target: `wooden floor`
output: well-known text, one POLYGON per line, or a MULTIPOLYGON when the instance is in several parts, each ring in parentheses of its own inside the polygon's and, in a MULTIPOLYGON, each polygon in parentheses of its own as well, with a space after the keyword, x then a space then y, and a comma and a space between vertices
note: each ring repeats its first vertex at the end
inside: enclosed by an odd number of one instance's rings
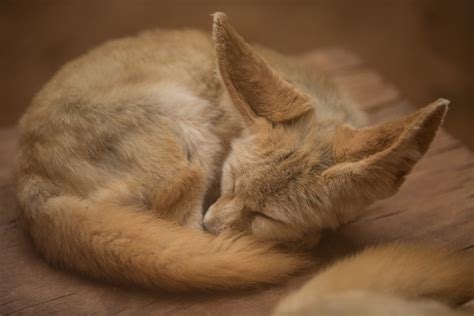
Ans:
MULTIPOLYGON (((15 220, 16 214, 12 172, 16 140, 15 129, 5 129, 0 131, 0 314, 44 315, 49 314, 110 314, 114 313, 126 315, 146 314, 165 315, 268 315, 279 299, 311 276, 311 274, 295 277, 292 281, 277 287, 234 293, 212 293, 197 295, 170 295, 164 293, 113 287, 103 283, 84 279, 72 274, 51 269, 36 253, 15 220)), ((318 267, 367 245, 383 242, 396 241, 422 240, 447 247, 453 251, 474 251, 474 155, 463 145, 442 130, 437 135, 431 148, 415 168, 398 194, 390 199, 376 203, 368 211, 366 216, 336 232, 326 233, 318 248, 314 250, 315 262, 319 262, 318 267)), ((332 74, 348 94, 353 97, 370 116, 371 122, 379 122, 410 112, 414 109, 400 94, 395 87, 385 81, 353 55, 338 49, 326 49, 300 56, 308 63, 308 67, 323 69, 332 74)))

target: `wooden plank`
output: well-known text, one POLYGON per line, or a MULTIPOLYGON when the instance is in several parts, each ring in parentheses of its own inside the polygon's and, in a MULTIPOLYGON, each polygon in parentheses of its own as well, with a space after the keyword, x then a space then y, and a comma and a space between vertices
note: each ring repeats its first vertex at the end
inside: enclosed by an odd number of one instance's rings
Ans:
POLYGON ((16 132, 14 128, 7 129, 0 129, 0 184, 6 181, 12 176, 14 165, 14 157, 16 153, 17 141, 17 137, 16 132))
MULTIPOLYGON (((58 313, 81 314, 112 314, 201 315, 267 315, 280 298, 310 277, 312 273, 301 276, 281 286, 251 291, 224 293, 185 295, 172 295, 160 292, 115 287, 51 268, 37 255, 14 219, 16 214, 12 172, 13 168, 13 157, 16 150, 16 133, 14 129, 0 131, 0 264, 0 315, 19 314, 32 315, 58 313)), ((474 249, 474 154, 446 133, 441 130, 427 154, 414 169, 397 195, 389 199, 377 202, 367 210, 367 215, 335 232, 327 232, 314 253, 320 266, 368 244, 398 240, 425 240, 450 247, 453 251, 474 249)), ((343 90, 367 111, 371 122, 375 123, 411 112, 415 109, 407 102, 401 99, 397 90, 368 68, 358 58, 343 50, 333 48, 328 50, 321 50, 300 56, 308 65, 331 73, 343 90)))
POLYGON ((17 134, 14 128, 8 129, 0 129, 0 204, 0 225, 12 222, 16 216, 16 204, 14 187, 13 182, 14 164, 17 145, 17 134))

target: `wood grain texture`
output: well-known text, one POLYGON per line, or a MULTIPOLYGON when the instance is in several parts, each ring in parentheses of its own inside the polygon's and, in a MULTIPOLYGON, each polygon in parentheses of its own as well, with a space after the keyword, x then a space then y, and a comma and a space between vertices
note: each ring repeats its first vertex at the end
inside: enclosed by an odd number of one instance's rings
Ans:
MULTIPOLYGON (((51 268, 37 255, 16 221, 16 210, 13 181, 13 167, 16 148, 16 132, 13 128, 0 131, 0 268, 0 314, 40 315, 45 314, 122 314, 127 315, 142 314, 169 315, 267 315, 280 298, 310 277, 312 273, 297 277, 282 286, 251 291, 213 294, 181 295, 114 287, 51 268)), ((327 232, 313 255, 321 266, 367 245, 397 240, 424 240, 448 247, 454 251, 474 251, 474 154, 445 132, 440 131, 426 156, 416 166, 396 196, 376 203, 367 210, 367 215, 335 232, 327 232)), ((333 75, 344 91, 356 101, 369 115, 372 123, 379 122, 413 111, 414 107, 402 99, 397 89, 371 70, 358 58, 343 50, 332 48, 302 55, 301 59, 311 67, 322 69, 333 75)))

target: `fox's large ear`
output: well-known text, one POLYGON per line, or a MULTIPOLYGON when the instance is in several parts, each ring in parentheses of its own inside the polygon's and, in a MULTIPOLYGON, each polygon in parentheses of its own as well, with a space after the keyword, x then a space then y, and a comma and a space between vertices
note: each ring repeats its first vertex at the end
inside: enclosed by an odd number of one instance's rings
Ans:
POLYGON ((283 79, 261 58, 255 52, 237 33, 228 21, 227 16, 223 13, 218 12, 214 14, 213 35, 220 72, 227 89, 236 107, 248 125, 257 117, 264 117, 275 123, 283 122, 297 118, 312 109, 311 98, 298 90, 283 79))
POLYGON ((361 204, 365 205, 379 199, 386 198, 396 192, 411 169, 427 150, 446 113, 449 101, 441 98, 412 114, 400 119, 372 127, 355 130, 348 127, 340 127, 336 132, 334 143, 333 156, 336 164, 322 174, 330 185, 330 190, 335 194, 335 198, 348 201, 357 201, 361 204))

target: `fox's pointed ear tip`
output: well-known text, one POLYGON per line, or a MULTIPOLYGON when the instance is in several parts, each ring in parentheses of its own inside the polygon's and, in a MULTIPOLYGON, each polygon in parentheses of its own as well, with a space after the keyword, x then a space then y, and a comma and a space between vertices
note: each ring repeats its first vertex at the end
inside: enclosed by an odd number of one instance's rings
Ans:
POLYGON ((213 24, 212 29, 213 39, 217 46, 222 45, 224 44, 226 35, 225 34, 225 29, 229 27, 225 25, 229 24, 228 23, 228 18, 226 14, 222 12, 216 12, 212 14, 213 18, 213 24))
POLYGON ((437 100, 432 103, 432 107, 437 110, 445 112, 447 112, 447 111, 449 107, 450 102, 448 99, 442 98, 438 98, 437 100))
POLYGON ((443 98, 439 98, 434 102, 439 104, 442 105, 446 105, 446 106, 450 104, 450 100, 443 98))
POLYGON ((433 106, 434 105, 438 108, 443 108, 447 109, 449 104, 452 102, 447 99, 443 98, 438 98, 437 100, 433 102, 433 106))
POLYGON ((450 102, 449 100, 442 98, 440 98, 426 106, 422 111, 422 115, 424 122, 426 119, 434 124, 439 127, 443 122, 447 113, 448 109, 448 106, 450 102))
POLYGON ((213 22, 215 26, 221 26, 223 22, 227 22, 228 20, 228 16, 224 13, 219 11, 212 14, 211 15, 213 18, 213 22))
POLYGON ((446 99, 442 98, 438 98, 438 99, 427 106, 426 107, 426 113, 430 115, 434 115, 439 114, 443 119, 449 108, 450 101, 446 99))

